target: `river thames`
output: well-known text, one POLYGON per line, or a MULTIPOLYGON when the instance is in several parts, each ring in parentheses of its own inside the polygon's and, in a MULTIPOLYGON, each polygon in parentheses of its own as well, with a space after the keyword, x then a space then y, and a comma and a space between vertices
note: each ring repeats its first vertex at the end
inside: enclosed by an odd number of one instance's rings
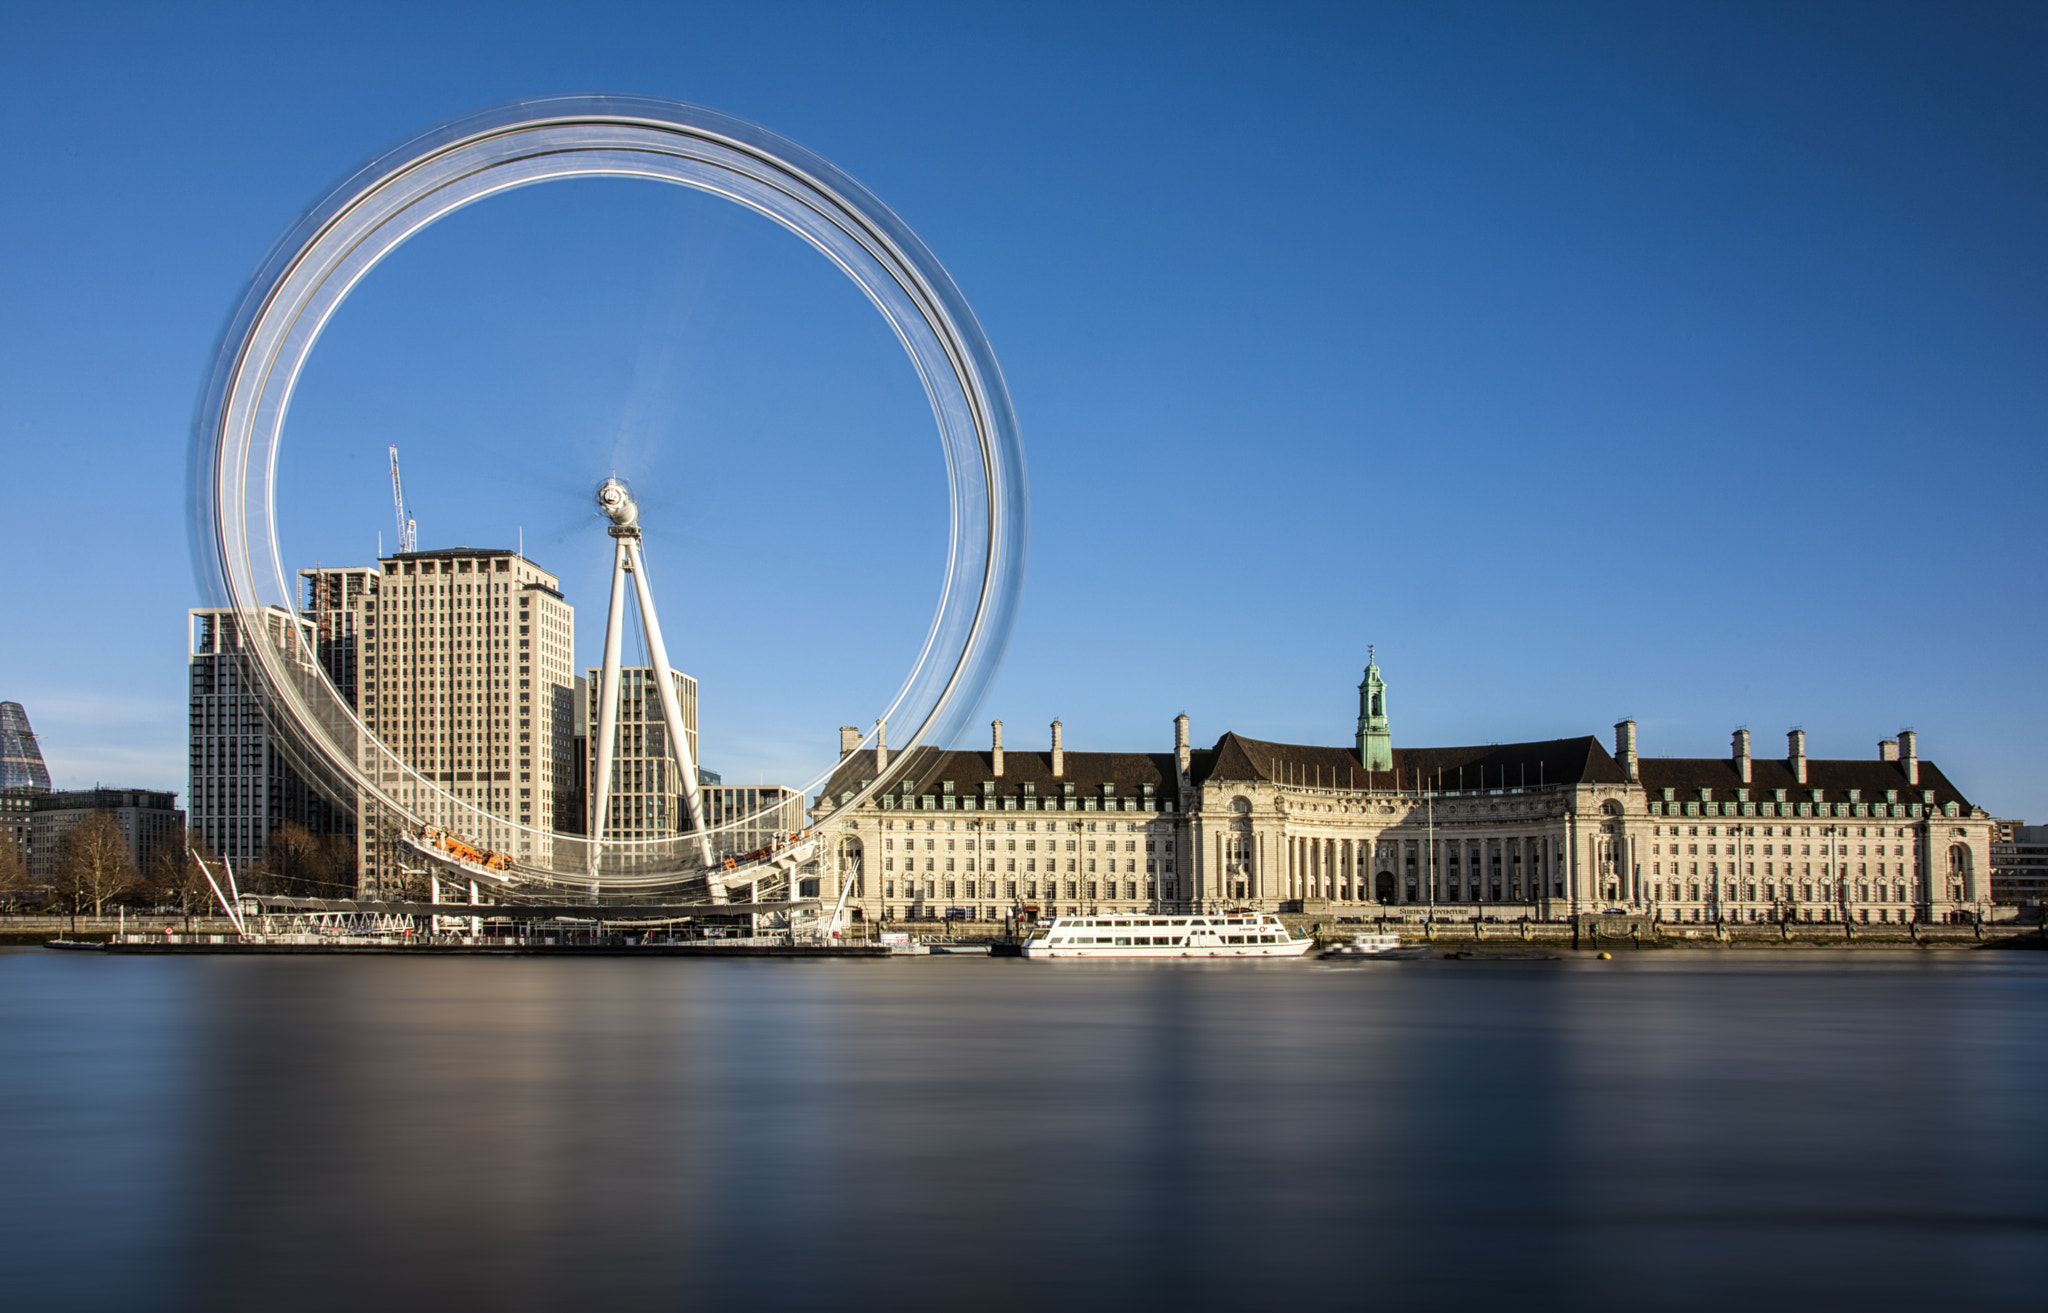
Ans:
POLYGON ((946 958, 844 961, 115 958, 29 949, 0 951, 0 1238, 10 1308, 1271 1308, 1275 1307, 1936 1308, 2033 1305, 2048 1277, 2048 953, 1642 952, 1611 961, 1163 964, 946 958))

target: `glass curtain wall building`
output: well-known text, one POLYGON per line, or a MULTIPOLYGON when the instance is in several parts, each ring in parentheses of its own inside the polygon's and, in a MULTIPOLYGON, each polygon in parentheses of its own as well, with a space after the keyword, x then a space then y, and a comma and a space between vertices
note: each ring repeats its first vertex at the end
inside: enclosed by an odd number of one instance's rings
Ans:
MULTIPOLYGON (((355 833, 353 810, 319 794, 294 770, 274 739, 251 674, 237 612, 206 607, 188 612, 189 737, 188 776, 189 829, 194 846, 248 868, 263 863, 272 833, 289 821, 315 834, 355 833)), ((280 610, 271 612, 268 622, 279 628, 304 623, 280 610)))
MULTIPOLYGON (((605 836, 618 839, 662 838, 689 830, 687 813, 651 666, 621 666, 620 673, 614 765, 605 836)), ((599 705, 600 671, 593 666, 578 683, 586 703, 582 716, 587 778, 584 782, 583 798, 595 798, 596 735, 600 719, 599 705)), ((692 760, 701 760, 698 747, 698 684, 693 677, 671 670, 692 760)))
POLYGON ((51 786, 49 774, 22 703, 0 701, 0 790, 27 789, 48 790, 51 786))

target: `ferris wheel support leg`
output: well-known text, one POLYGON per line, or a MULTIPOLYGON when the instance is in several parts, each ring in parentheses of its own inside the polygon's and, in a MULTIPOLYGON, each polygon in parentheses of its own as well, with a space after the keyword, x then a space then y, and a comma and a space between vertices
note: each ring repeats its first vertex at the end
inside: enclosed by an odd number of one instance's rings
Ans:
POLYGON ((639 540, 622 538, 621 542, 629 551, 638 604, 645 626, 650 661, 655 671, 655 681, 680 777, 681 791, 690 823, 697 835, 700 857, 707 868, 713 865, 712 850, 702 811, 697 773, 669 663, 639 540))
POLYGON ((611 793, 616 740, 622 630, 626 603, 624 589, 630 558, 627 538, 617 538, 599 686, 599 721, 593 784, 590 789, 592 805, 586 828, 590 837, 589 870, 595 884, 611 793))

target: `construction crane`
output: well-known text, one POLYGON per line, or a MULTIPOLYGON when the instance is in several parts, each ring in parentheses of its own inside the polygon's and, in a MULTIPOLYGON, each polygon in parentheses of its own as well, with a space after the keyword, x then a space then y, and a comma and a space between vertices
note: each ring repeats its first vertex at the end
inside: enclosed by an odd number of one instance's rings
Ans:
POLYGON ((417 530, 416 522, 409 513, 403 495, 398 452, 394 443, 389 449, 391 476, 399 541, 398 551, 404 553, 416 552, 417 530))

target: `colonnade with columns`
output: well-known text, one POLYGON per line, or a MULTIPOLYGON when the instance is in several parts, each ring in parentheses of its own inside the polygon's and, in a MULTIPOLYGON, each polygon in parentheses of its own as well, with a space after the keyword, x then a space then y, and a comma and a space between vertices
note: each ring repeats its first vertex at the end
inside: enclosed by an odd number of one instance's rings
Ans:
POLYGON ((1284 900, 1300 902, 1426 904, 1536 904, 1567 897, 1570 863, 1566 837, 1561 828, 1555 832, 1415 834, 1412 830, 1354 834, 1291 834, 1284 837, 1284 900))

